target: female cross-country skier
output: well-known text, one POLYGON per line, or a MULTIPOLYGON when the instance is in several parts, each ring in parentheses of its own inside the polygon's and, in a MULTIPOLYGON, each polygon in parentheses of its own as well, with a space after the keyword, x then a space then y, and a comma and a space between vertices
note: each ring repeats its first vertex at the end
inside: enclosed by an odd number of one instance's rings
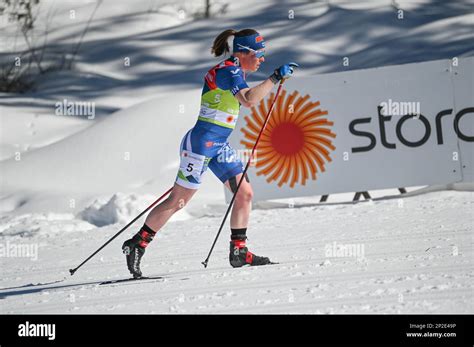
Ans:
MULTIPOLYGON (((265 62, 265 41, 259 33, 251 28, 238 31, 229 28, 215 38, 211 52, 217 57, 230 52, 228 40, 233 35, 233 52, 231 56, 209 70, 205 76, 202 92, 200 112, 195 126, 187 132, 181 143, 180 150, 181 161, 175 184, 169 197, 150 211, 141 230, 130 239, 124 242, 122 249, 125 254, 129 271, 136 278, 141 278, 140 262, 146 248, 159 230, 163 227, 170 217, 189 202, 200 186, 203 173, 209 168, 231 192, 235 193, 239 181, 244 170, 242 163, 228 143, 228 139, 237 122, 240 106, 249 107, 257 105, 272 89, 280 81, 293 75, 293 68, 298 64, 290 63, 278 67, 271 76, 257 86, 250 89, 246 82, 246 73, 257 71, 261 63, 265 62)), ((255 255, 246 248, 246 235, 253 193, 247 176, 238 191, 231 214, 231 235, 229 260, 232 267, 240 267, 247 264, 252 266, 271 264, 269 258, 255 255)))

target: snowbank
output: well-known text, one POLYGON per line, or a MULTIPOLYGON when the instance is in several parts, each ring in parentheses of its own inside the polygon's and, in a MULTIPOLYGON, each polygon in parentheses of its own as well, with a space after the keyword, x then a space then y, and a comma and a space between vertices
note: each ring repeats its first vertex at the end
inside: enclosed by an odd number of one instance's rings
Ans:
MULTIPOLYGON (((156 198, 150 195, 144 196, 138 196, 135 194, 131 194, 115 193, 108 201, 105 199, 96 199, 93 203, 78 214, 78 217, 96 226, 100 227, 112 224, 119 223, 125 225, 147 208, 156 198)), ((172 217, 172 220, 185 220, 192 217, 183 209, 172 217)))

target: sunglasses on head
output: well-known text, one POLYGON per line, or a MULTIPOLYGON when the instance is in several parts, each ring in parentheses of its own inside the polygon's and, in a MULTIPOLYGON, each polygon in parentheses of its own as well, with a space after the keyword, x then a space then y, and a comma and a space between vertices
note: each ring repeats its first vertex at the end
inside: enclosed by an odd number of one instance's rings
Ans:
POLYGON ((258 58, 264 57, 265 53, 265 51, 258 51, 251 48, 247 46, 244 46, 240 44, 237 44, 239 47, 247 50, 254 53, 257 59, 258 58))

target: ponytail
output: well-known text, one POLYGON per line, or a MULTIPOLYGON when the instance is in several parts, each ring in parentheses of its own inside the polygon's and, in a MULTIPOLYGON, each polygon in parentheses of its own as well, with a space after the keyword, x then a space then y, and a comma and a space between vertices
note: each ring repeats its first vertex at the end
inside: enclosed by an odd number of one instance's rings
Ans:
POLYGON ((234 35, 238 32, 237 31, 233 29, 227 29, 221 33, 215 38, 211 51, 211 53, 218 57, 230 51, 229 45, 227 41, 229 37, 234 35))

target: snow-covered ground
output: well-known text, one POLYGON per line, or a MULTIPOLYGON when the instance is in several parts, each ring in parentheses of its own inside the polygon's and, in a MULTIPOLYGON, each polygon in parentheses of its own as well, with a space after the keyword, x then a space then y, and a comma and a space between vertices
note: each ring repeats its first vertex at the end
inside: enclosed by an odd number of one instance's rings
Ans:
POLYGON ((206 270, 202 266, 223 213, 223 207, 215 210, 213 215, 168 224, 150 245, 143 259, 143 269, 146 275, 163 275, 164 279, 106 285, 99 285, 100 281, 123 278, 128 276, 120 246, 126 236, 121 236, 71 278, 67 270, 77 264, 115 233, 122 226, 118 224, 97 228, 66 215, 35 215, 37 231, 32 230, 28 238, 20 233, 22 220, 15 220, 17 233, 2 240, 11 246, 30 246, 31 258, 3 258, 0 297, 1 311, 7 313, 397 313, 472 313, 473 276, 472 219, 473 198, 471 193, 449 191, 432 193, 400 200, 396 199, 362 203, 294 208, 253 210, 249 233, 249 246, 258 254, 265 254, 281 264, 261 267, 233 269, 228 264, 228 234, 223 233, 206 270), (340 254, 342 246, 350 246, 353 253, 340 254))
MULTIPOLYGON (((335 203, 350 200, 351 194, 330 197, 328 204, 316 204, 320 197, 261 203, 253 210, 248 234, 250 249, 281 263, 265 267, 233 269, 228 264, 228 226, 220 238, 207 270, 202 265, 226 208, 223 190, 217 179, 208 172, 204 185, 188 206, 177 214, 150 245, 142 263, 146 275, 163 275, 165 279, 101 286, 100 281, 129 277, 119 246, 144 222, 140 220, 70 278, 68 269, 72 269, 171 186, 176 175, 180 137, 194 125, 204 71, 216 61, 207 53, 215 35, 225 28, 257 27, 268 40, 268 54, 264 69, 249 78, 253 83, 270 74, 274 67, 291 59, 302 63, 301 73, 312 74, 469 55, 473 54, 471 1, 446 2, 425 0, 396 2, 405 11, 402 21, 390 1, 335 1, 309 2, 247 1, 229 2, 227 12, 209 20, 191 20, 196 2, 122 1, 106 0, 99 6, 81 48, 75 69, 48 74, 27 94, 0 94, 0 313, 8 313, 344 313, 472 313, 473 275, 473 185, 462 186, 470 191, 433 191, 426 194, 356 203, 335 203), (57 115, 55 104, 64 100, 94 102, 96 117, 57 115), (344 68, 340 59, 349 55, 351 64, 344 68), (131 66, 124 67, 123 60, 130 56, 131 66), (341 254, 343 248, 356 253, 341 254)), ((69 52, 96 6, 96 1, 43 1, 41 17, 51 16, 49 39, 59 50, 69 52), (71 9, 76 10, 73 22, 70 17, 71 9)), ((0 35, 2 58, 22 47, 13 27, 4 21, 0 35)), ((370 192, 376 197, 393 192, 370 192)))

